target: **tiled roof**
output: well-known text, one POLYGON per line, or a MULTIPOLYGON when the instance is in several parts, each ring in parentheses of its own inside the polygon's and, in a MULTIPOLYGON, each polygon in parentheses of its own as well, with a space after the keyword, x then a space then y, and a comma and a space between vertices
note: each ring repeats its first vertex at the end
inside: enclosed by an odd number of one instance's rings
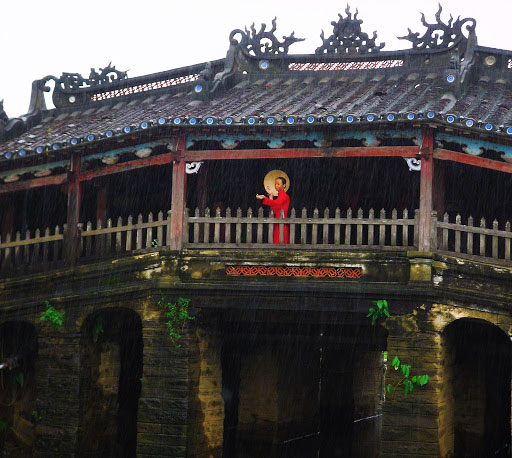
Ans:
MULTIPOLYGON (((283 126, 314 123, 343 124, 404 122, 409 123, 425 122, 456 125, 464 129, 479 130, 508 142, 512 133, 512 97, 511 72, 512 52, 479 47, 470 40, 442 49, 413 50, 346 55, 250 55, 233 39, 226 59, 144 77, 116 80, 98 87, 64 88, 57 79, 53 98, 58 108, 50 110, 38 109, 37 125, 0 144, 0 164, 12 159, 26 163, 28 159, 49 151, 66 153, 70 148, 89 142, 164 126, 189 129, 203 126, 214 129, 218 126, 283 126)), ((40 91, 46 80, 39 83, 40 91)))

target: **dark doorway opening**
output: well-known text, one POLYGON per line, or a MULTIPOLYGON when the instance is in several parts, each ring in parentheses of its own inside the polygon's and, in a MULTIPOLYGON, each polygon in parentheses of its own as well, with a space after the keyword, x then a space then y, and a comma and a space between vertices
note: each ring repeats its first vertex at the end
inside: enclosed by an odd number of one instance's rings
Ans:
POLYGON ((3 424, 0 433, 0 451, 7 456, 14 457, 31 456, 35 437, 35 428, 38 417, 36 406, 35 362, 37 354, 37 336, 35 328, 32 324, 25 322, 8 322, 0 325, 0 364, 7 364, 6 368, 0 370, 0 420, 3 424))
POLYGON ((223 456, 240 458, 260 456, 304 458, 308 457, 377 456, 380 448, 380 425, 383 396, 383 351, 386 345, 387 335, 385 329, 359 324, 355 325, 281 324, 268 322, 256 324, 235 323, 231 330, 225 329, 225 338, 222 351, 223 394, 225 408, 223 456))
POLYGON ((452 448, 455 457, 510 457, 510 415, 511 397, 510 393, 511 373, 511 346, 509 338, 497 327, 484 321, 473 319, 460 319, 449 325, 444 332, 445 358, 445 391, 447 406, 444 417, 448 433, 442 446, 447 450, 452 448))
POLYGON ((77 456, 84 457, 136 457, 137 420, 138 404, 141 390, 142 364, 142 323, 138 314, 128 309, 115 308, 97 312, 90 316, 84 323, 81 340, 80 403, 80 423, 77 456))

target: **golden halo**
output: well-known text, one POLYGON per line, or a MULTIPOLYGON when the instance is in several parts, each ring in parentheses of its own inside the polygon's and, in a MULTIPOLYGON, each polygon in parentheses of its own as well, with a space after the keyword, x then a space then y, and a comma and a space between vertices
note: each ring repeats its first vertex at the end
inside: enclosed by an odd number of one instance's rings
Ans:
POLYGON ((275 196, 279 195, 275 188, 274 184, 276 178, 281 177, 286 178, 286 184, 284 190, 288 192, 290 185, 290 180, 288 175, 284 171, 275 169, 277 170, 272 170, 267 173, 264 178, 264 184, 265 192, 275 196))

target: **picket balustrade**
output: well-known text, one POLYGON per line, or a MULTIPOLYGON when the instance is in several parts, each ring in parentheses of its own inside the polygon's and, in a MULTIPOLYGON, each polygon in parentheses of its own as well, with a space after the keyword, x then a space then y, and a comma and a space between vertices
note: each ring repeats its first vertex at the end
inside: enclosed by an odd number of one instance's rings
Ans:
MULTIPOLYGON (((184 248, 263 248, 308 249, 390 250, 403 251, 418 249, 418 209, 412 218, 406 208, 400 214, 395 208, 391 212, 381 209, 377 214, 373 208, 366 212, 359 208, 354 214, 350 208, 342 212, 338 207, 333 212, 327 207, 322 213, 317 209, 309 212, 304 208, 299 212, 292 208, 287 219, 276 218, 260 208, 254 212, 250 207, 245 213, 239 208, 222 211, 218 208, 213 211, 207 208, 202 213, 196 208, 191 216, 186 209, 184 220, 184 248), (273 235, 276 224, 279 228, 279 244, 273 245, 273 235), (289 243, 284 243, 285 226, 289 228, 289 243)), ((131 215, 126 218, 107 219, 106 224, 99 219, 94 226, 91 221, 79 225, 78 261, 123 255, 132 252, 154 250, 169 246, 171 211, 164 215, 159 211, 156 220, 151 212, 145 218, 140 214, 135 218, 131 215)), ((510 221, 501 226, 495 219, 489 228, 484 217, 475 223, 470 215, 464 225, 460 214, 451 220, 448 214, 444 215, 441 222, 434 211, 432 217, 433 234, 432 249, 439 253, 479 259, 495 260, 499 263, 510 264, 512 257, 512 233, 510 221)), ((41 230, 18 232, 0 239, 0 269, 2 273, 36 267, 49 268, 63 263, 66 225, 41 230)))
POLYGON ((481 218, 477 225, 474 224, 474 219, 471 215, 467 219, 466 224, 462 224, 462 218, 460 214, 456 214, 454 222, 450 222, 450 216, 445 212, 442 221, 435 221, 436 233, 440 243, 437 251, 444 253, 455 253, 462 256, 477 259, 489 259, 511 261, 511 243, 512 237, 511 224, 508 220, 501 228, 499 222, 495 219, 492 223, 492 227, 488 227, 485 218, 481 218))
POLYGON ((303 208, 298 217, 295 209, 290 209, 289 218, 283 219, 266 216, 261 206, 255 214, 250 207, 243 217, 241 208, 237 208, 234 217, 231 209, 227 208, 223 216, 219 208, 212 212, 207 207, 202 215, 197 207, 192 215, 186 213, 185 218, 186 229, 185 240, 185 247, 208 247, 212 248, 231 247, 263 247, 273 245, 273 233, 275 224, 279 227, 279 248, 331 248, 335 247, 368 248, 381 248, 385 250, 403 250, 412 249, 412 244, 417 238, 417 215, 410 219, 408 210, 404 209, 400 219, 395 208, 387 215, 384 209, 380 210, 379 217, 375 219, 375 211, 370 209, 366 218, 362 209, 358 209, 355 218, 349 208, 343 217, 340 208, 335 209, 333 217, 329 208, 325 208, 321 217, 318 209, 313 210, 312 215, 308 215, 307 209, 303 208), (285 225, 289 227, 290 243, 284 244, 285 225))

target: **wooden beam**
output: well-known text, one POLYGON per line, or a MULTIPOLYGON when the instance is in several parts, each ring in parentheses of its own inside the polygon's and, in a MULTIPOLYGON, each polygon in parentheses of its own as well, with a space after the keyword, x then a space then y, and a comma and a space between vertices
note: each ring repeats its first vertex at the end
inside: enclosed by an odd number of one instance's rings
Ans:
POLYGON ((171 215, 170 228, 167 243, 171 250, 182 250, 184 242, 184 214, 186 206, 186 162, 182 155, 184 151, 186 142, 186 136, 177 137, 173 153, 172 180, 171 211, 171 215))
POLYGON ((93 179, 99 177, 128 171, 144 167, 149 167, 149 166, 170 164, 172 161, 172 153, 166 153, 155 156, 137 160, 120 163, 105 167, 100 169, 85 171, 80 174, 79 180, 82 181, 93 179))
POLYGON ((63 184, 67 182, 67 176, 68 175, 64 174, 59 175, 44 177, 28 180, 17 182, 7 183, 0 186, 0 194, 3 194, 17 192, 44 186, 59 185, 63 184))
POLYGON ((226 150, 185 151, 185 161, 216 160, 256 159, 291 158, 340 157, 416 157, 420 150, 418 146, 386 146, 382 147, 361 147, 305 148, 271 149, 226 150))
POLYGON ((64 236, 64 255, 67 263, 74 265, 78 256, 78 248, 79 244, 78 235, 78 226, 80 214, 81 194, 81 184, 79 180, 81 160, 79 155, 75 153, 72 156, 70 162, 70 170, 68 174, 68 191, 67 214, 67 227, 64 236))
POLYGON ((507 173, 512 173, 512 163, 505 162, 501 162, 477 156, 473 156, 465 153, 456 152, 444 149, 436 149, 433 153, 434 158, 440 160, 446 160, 490 169, 507 173))
POLYGON ((433 159, 432 155, 433 147, 433 132, 431 128, 422 128, 422 135, 421 158, 420 187, 420 199, 418 236, 418 250, 426 252, 431 251, 432 231, 432 227, 433 193, 433 159))

